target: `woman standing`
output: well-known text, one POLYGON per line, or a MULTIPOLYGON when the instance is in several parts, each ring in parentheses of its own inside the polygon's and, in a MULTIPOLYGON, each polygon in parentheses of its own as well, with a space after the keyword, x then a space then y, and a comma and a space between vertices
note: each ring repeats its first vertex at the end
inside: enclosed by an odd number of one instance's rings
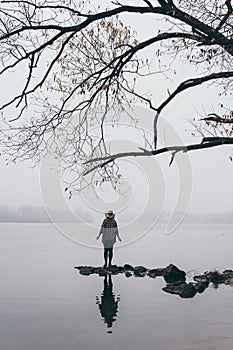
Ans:
POLYGON ((117 223, 114 218, 115 218, 115 215, 112 210, 108 210, 108 212, 104 214, 106 218, 104 220, 101 226, 99 234, 96 238, 97 239, 97 241, 102 234, 102 242, 104 246, 104 260, 105 262, 104 267, 107 267, 107 262, 110 268, 113 256, 113 247, 116 241, 116 237, 121 241, 118 230, 117 223))

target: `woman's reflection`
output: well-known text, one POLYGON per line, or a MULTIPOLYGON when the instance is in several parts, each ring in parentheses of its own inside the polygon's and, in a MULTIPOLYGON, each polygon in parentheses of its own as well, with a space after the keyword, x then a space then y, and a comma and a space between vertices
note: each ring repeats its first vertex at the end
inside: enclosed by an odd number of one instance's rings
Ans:
POLYGON ((115 301, 115 296, 113 292, 113 285, 111 276, 110 274, 104 277, 104 288, 103 292, 101 296, 101 301, 97 296, 96 299, 96 304, 98 304, 101 315, 108 328, 107 333, 112 333, 111 327, 112 327, 114 321, 116 321, 116 318, 118 310, 118 304, 120 300, 120 299, 119 295, 115 301))

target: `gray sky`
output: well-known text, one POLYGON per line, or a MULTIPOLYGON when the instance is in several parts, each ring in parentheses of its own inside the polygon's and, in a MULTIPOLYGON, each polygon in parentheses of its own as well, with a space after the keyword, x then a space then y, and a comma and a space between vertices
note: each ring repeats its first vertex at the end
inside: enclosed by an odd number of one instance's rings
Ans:
MULTIPOLYGON (((192 167, 192 193, 189 211, 197 213, 200 212, 224 212, 231 211, 233 207, 233 163, 228 159, 232 151, 231 147, 221 147, 221 149, 194 152, 189 154, 192 167)), ((40 167, 30 168, 30 163, 24 163, 6 166, 1 161, 1 177, 0 190, 1 194, 0 201, 0 206, 11 206, 15 207, 23 205, 43 205, 41 197, 40 172, 40 167)), ((162 176, 166 182, 166 187, 165 210, 171 211, 177 198, 178 184, 178 178, 175 162, 169 169, 168 164, 171 158, 167 155, 161 155, 156 160, 162 172, 162 176)), ((143 188, 146 188, 141 171, 136 177, 134 172, 130 174, 130 165, 127 169, 127 161, 123 173, 132 183, 137 185, 134 188, 136 199, 139 203, 143 200, 145 201, 143 188), (141 183, 145 185, 141 189, 141 183)), ((104 192, 100 195, 106 203, 106 207, 113 205, 118 196, 108 188, 109 196, 104 192)), ((79 199, 73 198, 68 204, 75 207, 79 205, 79 199)), ((133 211, 137 206, 135 200, 126 210, 133 211)), ((48 181, 52 181, 56 175, 52 170, 48 176, 48 181)), ((150 158, 151 166, 152 172, 154 159, 150 158)), ((92 203, 88 200, 87 207, 92 203)), ((53 206, 56 208, 56 199, 53 206)))
MULTIPOLYGON (((231 211, 233 207, 233 164, 228 158, 233 152, 233 148, 228 146, 210 150, 194 152, 189 154, 189 159, 192 169, 192 193, 189 210, 196 213, 223 212, 231 211)), ((219 110, 218 104, 225 99, 217 97, 216 89, 205 86, 198 88, 194 88, 180 95, 167 107, 162 116, 163 120, 160 126, 160 140, 169 143, 169 135, 163 131, 163 123, 167 123, 176 131, 178 136, 186 144, 200 141, 191 136, 192 126, 187 120, 210 109, 219 110)), ((41 198, 40 167, 32 168, 30 162, 5 167, 3 158, 1 161, 0 206, 10 206, 33 205, 37 206, 44 205, 41 198)), ((167 167, 170 159, 167 154, 157 157, 156 164, 161 174, 160 182, 165 184, 164 210, 173 210, 177 199, 179 189, 177 185, 178 181, 176 166, 167 167)), ((188 66, 177 63, 177 74, 172 76, 172 80, 168 80, 161 76, 157 76, 146 80, 146 89, 151 91, 153 95, 153 101, 158 105, 167 95, 167 87, 172 91, 184 77, 189 77, 195 72, 188 66)), ((126 212, 140 210, 137 204, 141 200, 146 202, 145 191, 140 187, 143 177, 143 171, 136 176, 132 165, 129 161, 128 168, 125 166, 126 177, 135 185, 133 199, 131 203, 127 205, 126 212)), ((148 17, 140 18, 140 22, 127 17, 129 22, 140 32, 139 37, 143 38, 152 33, 152 27, 148 20, 148 17)), ((20 73, 17 73, 4 81, 4 93, 2 97, 12 93, 12 84, 15 90, 20 80, 20 73)), ((102 194, 106 207, 115 205, 111 198, 117 198, 112 192, 110 195, 102 194)), ((92 203, 82 204, 76 197, 68 204, 75 207, 82 205, 90 207, 92 203)), ((110 136, 111 140, 122 140, 122 129, 118 136, 110 136)), ((131 129, 131 147, 134 139, 137 141, 131 129)), ((149 113, 148 122, 152 124, 153 116, 149 113)), ((144 57, 154 52, 145 50, 144 57)), ((230 106, 231 100, 226 96, 225 100, 230 106)), ((51 172, 48 176, 51 180, 55 175, 51 172)), ((128 130, 125 135, 126 140, 130 134, 128 130)), ((53 204, 56 208, 56 200, 53 204)), ((88 199, 92 197, 87 195, 88 199)))

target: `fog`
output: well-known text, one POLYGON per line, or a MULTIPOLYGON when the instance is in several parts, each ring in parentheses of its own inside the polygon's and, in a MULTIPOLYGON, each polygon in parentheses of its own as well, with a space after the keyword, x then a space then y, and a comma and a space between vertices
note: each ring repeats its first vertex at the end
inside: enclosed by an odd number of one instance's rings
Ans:
MULTIPOLYGON (((50 196, 49 209, 64 212, 63 207, 74 212, 81 211, 91 218, 110 208, 121 212, 122 218, 140 216, 142 212, 146 212, 144 219, 148 216, 153 216, 154 211, 166 217, 167 213, 178 212, 182 209, 178 199, 179 195, 183 190, 186 202, 182 210, 195 218, 201 215, 210 218, 216 218, 216 214, 227 220, 233 208, 233 164, 229 158, 233 151, 231 145, 203 151, 196 151, 187 155, 190 169, 188 175, 189 179, 185 178, 186 163, 178 163, 183 155, 176 155, 177 161, 169 168, 170 155, 161 155, 155 159, 146 160, 145 172, 142 164, 136 160, 129 159, 119 163, 124 170, 123 174, 130 188, 130 192, 126 192, 125 196, 114 193, 110 188, 102 193, 94 194, 90 191, 78 197, 74 196, 69 200, 67 195, 64 191, 64 184, 60 183, 57 188, 52 185, 57 175, 51 170, 46 173, 47 184, 41 182, 41 165, 34 167, 31 162, 5 165, 5 159, 1 157, 0 208, 8 208, 10 212, 19 211, 21 207, 34 208, 41 208, 37 212, 42 221, 45 220, 44 211, 48 209, 46 198, 50 196), (188 188, 182 187, 186 180, 190 181, 188 188), (181 179, 180 171, 184 172, 181 179), (153 185, 153 191, 148 184, 153 185), (56 192, 60 193, 58 199, 56 192), (49 192, 53 186, 53 192, 49 192)), ((231 104, 230 97, 218 97, 219 89, 213 86, 203 86, 186 91, 175 98, 162 114, 159 124, 159 136, 161 144, 186 144, 200 142, 200 139, 192 137, 192 126, 188 119, 198 118, 207 111, 211 110, 218 111, 220 103, 231 104), (167 130, 167 126, 172 130, 171 136, 167 130), (176 132, 175 139, 172 132, 176 132), (177 143, 178 139, 182 142, 177 143)), ((149 77, 146 81, 146 90, 152 92, 153 101, 157 106, 167 95, 167 89, 172 91, 184 77, 191 76, 195 73, 195 69, 177 62, 175 75, 170 74, 170 79, 165 79, 163 75, 149 77)), ((118 130, 114 130, 115 134, 110 136, 110 141, 119 142, 128 150, 128 146, 137 148, 142 142, 138 140, 134 129, 122 132, 122 124, 118 130)), ((23 70, 6 76, 2 98, 12 94, 19 88, 23 70)), ((141 39, 150 33, 152 29, 147 17, 137 22, 127 15, 127 22, 137 28, 141 39)), ((143 126, 147 122, 147 130, 151 129, 154 114, 145 109, 142 114, 143 126)), ((143 52, 144 58, 154 54, 151 48, 143 52)), ((34 217, 33 210, 28 208, 28 213, 34 217)))
MULTIPOLYGON (((229 223, 227 218, 233 207, 233 184, 232 180, 233 174, 233 165, 229 158, 231 151, 231 147, 223 147, 219 149, 205 151, 195 152, 191 155, 192 173, 192 185, 190 201, 186 212, 193 214, 194 221, 201 215, 207 215, 206 217, 216 218, 216 214, 220 215, 220 222, 224 216, 229 223)), ((145 198, 144 194, 145 184, 141 187, 139 182, 135 183, 135 174, 127 174, 129 181, 134 184, 133 191, 134 199, 125 207, 123 202, 128 200, 127 195, 116 194, 109 188, 107 192, 100 194, 98 199, 94 194, 90 195, 91 190, 79 197, 74 196, 69 201, 67 195, 64 191, 64 187, 57 189, 64 195, 64 201, 72 211, 78 212, 82 209, 86 215, 86 219, 99 214, 99 211, 110 208, 120 211, 124 218, 128 218, 139 215, 145 206, 147 213, 144 219, 151 215, 153 216, 153 212, 161 210, 164 217, 175 209, 178 210, 175 206, 177 199, 177 181, 178 179, 175 164, 170 167, 168 165, 170 158, 164 155, 157 160, 162 169, 161 173, 165 183, 165 190, 164 197, 161 199, 162 205, 159 209, 157 205, 157 197, 154 198, 154 206, 150 207, 146 206, 147 197, 145 198), (115 204, 115 200, 119 205, 119 199, 123 204, 122 208, 115 204)), ((40 167, 30 168, 27 163, 17 165, 1 166, 0 201, 0 208, 4 208, 8 207, 10 211, 24 207, 29 208, 38 207, 47 209, 42 197, 40 178, 40 167)), ((54 195, 54 201, 51 202, 51 209, 62 211, 62 207, 57 201, 57 197, 54 195)), ((48 186, 57 175, 51 170, 50 178, 48 176, 48 186)), ((31 214, 33 210, 28 210, 28 213, 24 215, 27 222, 30 215, 35 218, 35 213, 31 214)), ((38 216, 41 221, 41 215, 42 211, 37 211, 38 216)), ((0 221, 4 219, 3 213, 0 214, 0 221)), ((150 158, 151 166, 154 161, 150 158)), ((129 197, 132 199, 132 192, 129 197)), ((154 175, 156 182, 156 172, 154 175)))

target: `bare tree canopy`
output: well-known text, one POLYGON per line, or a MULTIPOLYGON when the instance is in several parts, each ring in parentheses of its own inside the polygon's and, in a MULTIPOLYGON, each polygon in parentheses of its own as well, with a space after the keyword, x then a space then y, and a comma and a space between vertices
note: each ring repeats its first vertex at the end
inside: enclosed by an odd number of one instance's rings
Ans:
POLYGON ((12 81, 12 91, 1 96, 1 109, 3 123, 1 144, 12 160, 39 158, 47 151, 63 159, 64 168, 80 172, 74 184, 78 187, 83 176, 92 173, 105 180, 118 181, 116 159, 129 156, 153 156, 166 152, 172 152, 171 163, 176 152, 210 148, 224 144, 233 144, 232 125, 233 118, 231 109, 220 115, 211 111, 200 122, 209 134, 200 144, 158 148, 157 139, 157 124, 161 114, 168 104, 174 103, 174 98, 186 90, 207 83, 218 83, 226 94, 231 92, 233 72, 233 8, 230 0, 176 0, 163 0, 99 1, 52 0, 14 1, 1 1, 0 14, 0 69, 1 87, 7 79, 12 81), (110 154, 105 142, 105 123, 110 122, 115 126, 119 121, 117 116, 132 106, 140 103, 154 111, 153 143, 150 148, 115 154, 110 154), (165 74, 166 70, 172 69, 172 62, 177 58, 182 57, 183 62, 198 68, 196 76, 188 76, 156 106, 152 94, 148 94, 140 87, 146 84, 147 77, 153 77, 156 83, 157 74, 165 74), (137 21, 147 16, 153 26, 152 35, 142 39, 132 26, 127 25, 126 16, 137 21), (154 63, 148 58, 143 57, 143 52, 150 47, 153 54, 154 63), (165 67, 163 60, 167 62, 165 67))

